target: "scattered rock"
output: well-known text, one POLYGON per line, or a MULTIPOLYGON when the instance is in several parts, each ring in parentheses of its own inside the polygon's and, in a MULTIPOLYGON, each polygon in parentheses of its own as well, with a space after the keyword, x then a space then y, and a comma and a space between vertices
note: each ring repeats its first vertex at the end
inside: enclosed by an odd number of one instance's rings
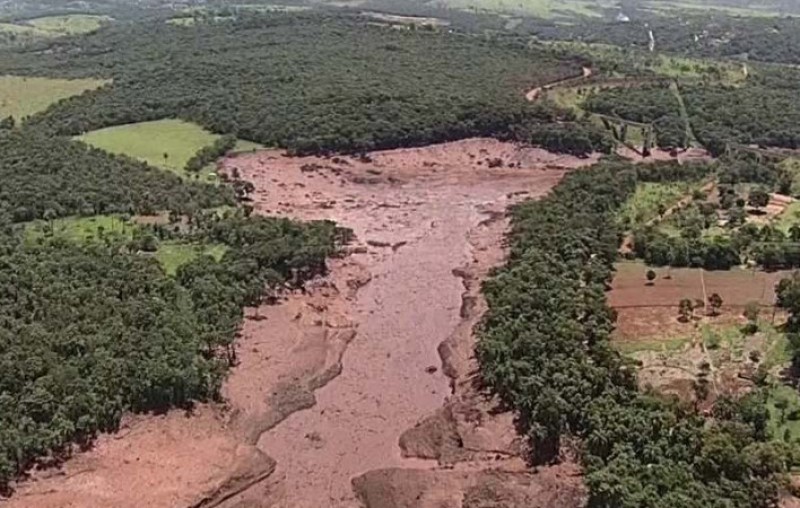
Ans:
POLYGON ((438 367, 431 365, 432 366, 428 366, 425 370, 425 372, 429 374, 433 374, 437 372, 438 371, 438 367))

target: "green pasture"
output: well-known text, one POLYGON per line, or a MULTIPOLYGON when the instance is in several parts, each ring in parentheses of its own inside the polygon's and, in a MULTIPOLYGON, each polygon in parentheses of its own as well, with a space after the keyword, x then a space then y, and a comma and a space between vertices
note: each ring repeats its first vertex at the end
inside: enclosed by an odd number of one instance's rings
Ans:
MULTIPOLYGON (((150 165, 167 170, 186 178, 194 177, 185 171, 186 162, 203 148, 212 144, 219 136, 205 130, 196 124, 174 119, 161 120, 116 126, 89 132, 76 138, 90 145, 115 154, 124 155, 145 162, 150 165)), ((262 147, 255 143, 239 141, 234 149, 235 152, 252 151, 262 147)), ((215 169, 213 165, 204 169, 198 177, 204 180, 216 181, 215 169)))
POLYGON ((13 116, 16 120, 44 110, 52 104, 58 101, 105 85, 108 81, 93 79, 61 79, 34 77, 10 76, 0 76, 0 117, 13 116))

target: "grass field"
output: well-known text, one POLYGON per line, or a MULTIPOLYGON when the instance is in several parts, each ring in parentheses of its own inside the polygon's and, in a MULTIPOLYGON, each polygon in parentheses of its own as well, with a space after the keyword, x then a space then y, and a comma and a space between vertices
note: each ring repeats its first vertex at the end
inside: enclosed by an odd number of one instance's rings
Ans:
POLYGON ((113 21, 113 18, 105 16, 78 14, 73 15, 53 16, 42 17, 26 20, 25 24, 43 32, 58 35, 71 35, 88 33, 98 29, 104 24, 113 21))
MULTIPOLYGON (((219 136, 211 133, 194 124, 178 120, 168 119, 111 127, 90 132, 77 138, 91 145, 112 153, 124 155, 140 160, 156 167, 171 171, 183 177, 194 177, 185 171, 186 162, 201 149, 212 144, 219 136)), ((215 169, 213 165, 202 170, 199 178, 209 181, 216 181, 215 169)), ((259 148, 258 144, 240 141, 234 151, 249 151, 259 148)))
POLYGON ((103 234, 111 234, 120 235, 124 238, 132 239, 135 225, 117 216, 109 215, 99 215, 91 217, 71 217, 55 219, 51 222, 42 220, 38 220, 27 224, 25 230, 25 239, 30 242, 35 242, 49 234, 51 226, 53 236, 76 242, 84 242, 99 238, 103 234))
POLYGON ((790 229, 792 225, 800 223, 800 200, 787 205, 789 206, 779 215, 774 219, 773 225, 786 233, 790 229))
POLYGON ((475 11, 485 11, 497 13, 509 13, 527 16, 533 16, 545 18, 559 18, 579 16, 594 17, 602 16, 602 8, 613 8, 617 3, 610 0, 599 0, 595 1, 579 0, 441 0, 429 3, 451 8, 475 11))
MULTIPOLYGON (((25 226, 25 241, 34 244, 48 236, 64 239, 71 242, 82 243, 94 241, 110 235, 118 236, 124 240, 133 240, 134 232, 138 227, 136 223, 113 215, 100 215, 89 217, 70 217, 57 219, 51 222, 42 220, 34 221, 25 226)), ((156 252, 151 255, 162 265, 167 274, 174 275, 179 267, 201 255, 209 255, 219 261, 227 250, 226 246, 221 244, 203 245, 168 241, 160 244, 156 252)))
POLYGON ((682 197, 688 195, 695 186, 688 183, 640 183, 634 193, 621 208, 617 216, 619 222, 633 228, 638 225, 644 225, 659 218, 659 212, 663 212, 680 201, 682 197))
POLYGON ((32 26, 9 23, 0 23, 0 31, 1 31, 7 34, 13 34, 17 36, 23 36, 29 38, 44 38, 53 36, 48 31, 40 30, 32 26))
POLYGON ((0 76, 0 117, 12 116, 17 119, 42 111, 57 101, 105 85, 107 81, 91 79, 75 79, 71 80, 34 77, 0 76))
POLYGON ((155 257, 162 266, 167 274, 174 275, 179 267, 202 255, 208 255, 219 261, 227 250, 226 246, 221 244, 207 245, 180 243, 162 243, 155 254, 155 257))
POLYGON ((738 7, 726 5, 716 5, 712 2, 697 0, 669 1, 660 0, 655 0, 644 2, 644 5, 652 10, 659 11, 665 14, 673 14, 679 11, 683 11, 694 14, 707 14, 711 11, 734 16, 751 17, 775 17, 794 12, 798 13, 796 8, 788 12, 773 6, 763 5, 757 5, 757 2, 753 2, 751 7, 738 7))
POLYGON ((788 431, 790 440, 794 440, 800 437, 800 397, 795 389, 791 387, 783 385, 776 385, 770 389, 767 402, 770 417, 768 425, 768 428, 773 439, 782 440, 788 431))
POLYGON ((49 16, 36 18, 10 23, 0 23, 0 31, 16 39, 16 43, 21 43, 64 36, 88 33, 96 30, 105 24, 114 20, 107 16, 102 16, 78 14, 73 15, 49 16))

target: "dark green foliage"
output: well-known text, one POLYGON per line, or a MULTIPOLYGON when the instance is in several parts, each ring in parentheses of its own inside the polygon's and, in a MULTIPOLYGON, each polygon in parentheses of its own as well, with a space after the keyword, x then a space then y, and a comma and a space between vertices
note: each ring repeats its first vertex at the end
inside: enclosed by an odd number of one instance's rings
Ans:
POLYGON ((685 104, 698 140, 716 156, 724 152, 728 143, 747 145, 754 144, 763 147, 778 147, 794 149, 800 147, 800 104, 797 99, 800 88, 797 79, 800 74, 788 69, 783 72, 793 75, 796 80, 784 86, 770 78, 759 78, 742 87, 687 86, 682 88, 685 104))
POLYGON ((527 103, 524 91, 543 84, 582 73, 579 66, 525 46, 439 32, 375 27, 359 17, 272 13, 266 16, 240 14, 235 21, 180 28, 163 23, 112 26, 93 35, 53 43, 49 54, 22 53, 5 55, 3 72, 111 77, 114 84, 61 102, 30 121, 60 134, 73 135, 106 126, 177 116, 198 123, 215 132, 235 134, 240 138, 290 148, 293 152, 358 151, 424 144, 478 135, 491 136, 508 135, 510 125, 538 123, 553 116, 553 109, 527 103))
POLYGON ((785 469, 784 448, 765 443, 764 423, 763 406, 747 401, 727 404, 728 411, 708 426, 695 412, 638 393, 632 369, 609 346, 609 335, 614 325, 614 312, 607 307, 604 293, 611 278, 620 233, 615 229, 614 212, 634 190, 637 182, 652 177, 668 178, 683 171, 704 171, 663 164, 640 169, 623 163, 607 163, 571 174, 545 199, 520 205, 514 210, 511 256, 507 265, 484 285, 489 308, 481 327, 478 353, 484 380, 509 404, 517 410, 521 424, 531 439, 535 462, 556 461, 563 436, 581 437, 589 491, 588 506, 593 508, 646 507, 660 508, 711 507, 769 508, 777 501, 777 474, 785 469))
POLYGON ((224 219, 197 220, 193 236, 225 243, 230 248, 219 263, 204 255, 181 267, 175 278, 166 276, 158 263, 148 256, 129 253, 122 243, 111 241, 78 245, 54 239, 40 246, 22 246, 12 237, 3 236, 0 246, 0 393, 0 487, 43 455, 57 458, 69 451, 70 443, 89 441, 98 431, 115 429, 124 411, 158 410, 216 397, 228 362, 233 359, 232 342, 243 317, 243 306, 256 304, 266 288, 286 281, 296 283, 323 270, 325 257, 333 252, 336 232, 332 223, 324 222, 301 225, 282 219, 248 218, 240 214, 224 219))
POLYGON ((163 210, 185 210, 210 207, 233 203, 233 194, 228 188, 182 182, 179 177, 127 158, 117 157, 77 142, 46 136, 27 129, 22 131, 0 132, 0 215, 7 214, 15 221, 27 221, 44 217, 49 213, 49 218, 70 215, 90 215, 110 213, 152 213, 163 210))
POLYGON ((614 147, 612 139, 598 128, 586 122, 565 122, 561 123, 532 123, 525 125, 515 126, 512 130, 511 138, 521 142, 533 144, 554 152, 569 153, 578 156, 585 156, 593 152, 610 153, 614 147))
POLYGON ((207 165, 213 162, 223 156, 229 151, 233 149, 237 141, 236 137, 231 135, 225 135, 216 140, 212 145, 203 148, 191 158, 187 162, 185 167, 186 171, 193 172, 197 172, 201 170, 207 165))
POLYGON ((588 19, 582 22, 566 24, 541 23, 531 22, 533 30, 543 38, 603 43, 648 50, 649 41, 648 31, 652 30, 656 41, 655 48, 659 52, 686 54, 694 56, 724 58, 740 58, 752 61, 794 63, 800 63, 800 19, 796 17, 769 17, 727 16, 723 14, 698 15, 682 12, 680 16, 668 15, 663 16, 644 11, 638 13, 630 23, 601 22, 595 19, 588 19))
POLYGON ((689 141, 686 137, 685 125, 680 114, 680 106, 678 100, 669 88, 669 83, 666 82, 644 86, 639 88, 622 87, 605 89, 590 95, 583 104, 586 110, 639 123, 654 124, 657 145, 663 149, 681 148, 688 146, 689 141))

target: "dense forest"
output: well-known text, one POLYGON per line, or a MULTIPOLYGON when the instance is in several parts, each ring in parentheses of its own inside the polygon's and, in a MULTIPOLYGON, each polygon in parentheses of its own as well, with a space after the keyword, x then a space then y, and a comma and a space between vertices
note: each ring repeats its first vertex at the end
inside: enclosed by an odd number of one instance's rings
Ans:
POLYGON ((579 41, 610 44, 622 47, 636 47, 647 50, 650 44, 649 31, 653 33, 656 52, 677 53, 692 56, 718 58, 734 58, 753 61, 798 64, 800 60, 800 17, 740 17, 717 14, 694 15, 683 13, 678 17, 666 15, 662 16, 649 13, 628 22, 602 22, 594 20, 585 20, 569 24, 548 23, 534 20, 517 29, 535 32, 541 39, 579 41))
POLYGON ((656 136, 656 144, 660 147, 666 149, 689 147, 689 141, 686 126, 680 111, 680 105, 668 82, 646 85, 640 87, 629 87, 609 88, 600 92, 589 95, 583 103, 583 107, 588 111, 640 123, 652 125, 656 136))
POLYGON ((158 410, 217 397, 223 374, 233 359, 232 344, 243 317, 243 306, 257 304, 266 290, 284 282, 296 284, 324 270, 326 257, 334 252, 338 231, 331 222, 296 224, 285 219, 251 218, 239 211, 223 218, 215 214, 198 214, 186 239, 222 243, 229 248, 220 262, 203 255, 179 268, 175 277, 169 277, 154 259, 129 250, 126 243, 111 236, 81 245, 57 238, 31 246, 5 231, 0 242, 0 395, 0 488, 43 456, 56 461, 70 452, 71 442, 88 443, 98 431, 115 430, 124 411, 158 410))
POLYGON ((620 234, 615 225, 614 213, 639 182, 679 180, 695 177, 698 170, 673 163, 636 167, 627 163, 607 162, 602 165, 570 174, 546 199, 517 206, 513 213, 512 248, 509 263, 484 285, 489 309, 482 324, 478 349, 484 380, 519 412, 519 418, 532 443, 533 461, 541 463, 555 462, 568 436, 581 438, 581 457, 586 469, 590 508, 643 507, 773 507, 777 501, 780 473, 796 461, 795 452, 786 445, 768 442, 766 408, 759 392, 741 399, 719 401, 710 420, 691 410, 637 391, 634 371, 608 343, 616 316, 606 303, 605 290, 611 278, 620 234))
POLYGON ((623 87, 605 87, 587 96, 582 105, 587 111, 652 125, 656 136, 656 142, 661 148, 688 147, 693 137, 714 155, 719 156, 726 152, 729 144, 748 145, 794 149, 800 147, 800 104, 797 99, 800 95, 800 74, 794 69, 780 69, 769 65, 756 68, 743 84, 736 85, 687 79, 680 83, 666 80, 662 82, 638 84, 634 81, 623 87), (689 126, 682 116, 679 96, 683 98, 689 126))
POLYGON ((0 178, 3 183, 0 187, 0 217, 5 216, 16 222, 73 215, 85 216, 110 213, 149 214, 165 210, 185 212, 224 205, 233 204, 233 194, 229 188, 184 182, 177 176, 128 158, 115 156, 80 143, 26 129, 21 131, 0 131, 0 178))
POLYGON ((525 91, 548 82, 581 74, 579 62, 560 59, 520 43, 501 43, 425 30, 393 30, 357 17, 326 15, 242 15, 233 20, 179 28, 166 23, 114 25, 84 37, 49 43, 44 54, 40 48, 3 54, 0 72, 73 76, 102 76, 115 79, 112 85, 63 101, 27 123, 60 135, 74 135, 102 127, 174 116, 195 122, 213 131, 298 152, 355 151, 414 145, 474 136, 509 136, 509 126, 544 123, 556 118, 575 121, 568 113, 546 105, 530 105, 524 98, 525 91))
POLYGON ((800 147, 800 104, 797 99, 800 95, 800 74, 795 69, 761 69, 759 75, 750 80, 747 86, 735 87, 686 86, 681 89, 696 137, 713 153, 719 154, 724 151, 726 143, 732 142, 747 145, 771 146, 795 149, 800 147))

